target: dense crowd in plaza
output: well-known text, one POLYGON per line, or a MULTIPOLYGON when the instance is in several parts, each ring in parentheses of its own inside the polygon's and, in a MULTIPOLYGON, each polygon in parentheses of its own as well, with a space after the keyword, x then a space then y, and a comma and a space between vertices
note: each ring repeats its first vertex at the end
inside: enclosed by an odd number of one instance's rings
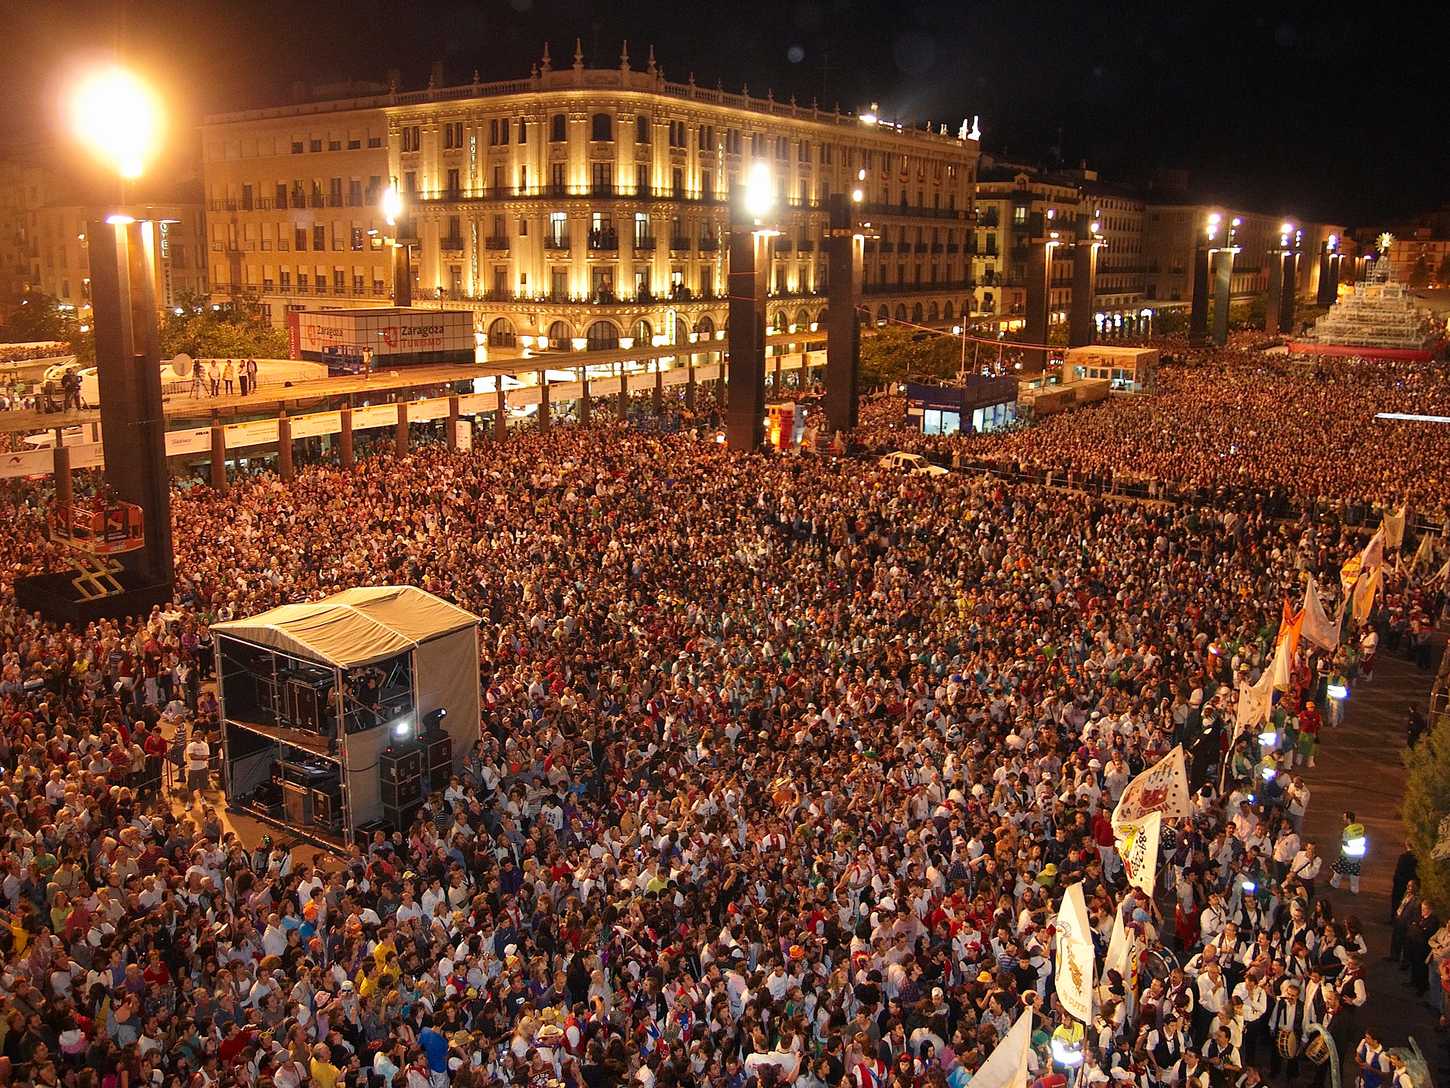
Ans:
MULTIPOLYGON (((1232 734, 1237 688, 1269 667, 1282 606, 1313 573, 1334 612, 1341 564, 1366 546, 1364 533, 1194 505, 1135 505, 965 474, 918 478, 856 459, 739 457, 693 432, 662 437, 606 425, 523 435, 461 454, 440 449, 240 481, 224 496, 199 487, 173 497, 179 599, 140 622, 59 631, 18 610, 8 596, 13 576, 63 562, 43 536, 43 496, 26 485, 0 556, 0 907, 0 1084, 442 1088, 446 1086, 964 1086, 1023 1010, 1033 1010, 1033 1075, 1054 1088, 1064 1053, 1083 1052, 1076 1079, 1128 1088, 1250 1088, 1268 1078, 1321 1083, 1310 1026, 1318 1023, 1369 1088, 1406 1088, 1405 1074, 1368 1029, 1356 861, 1302 835, 1317 746, 1342 710, 1329 685, 1369 683, 1381 627, 1424 635, 1443 602, 1423 570, 1392 577, 1372 619, 1329 654, 1305 646, 1271 718, 1277 744, 1241 735, 1182 818, 1165 822, 1157 897, 1126 887, 1108 816, 1133 777, 1185 739, 1232 734), (215 812, 216 793, 166 795, 152 784, 174 728, 191 787, 204 787, 217 706, 209 691, 210 622, 358 584, 414 583, 481 614, 482 741, 412 826, 333 861, 238 841, 215 812), (1094 1020, 1081 1031, 1057 1010, 1052 983, 1054 915, 1065 886, 1082 881, 1100 961, 1117 917, 1135 942, 1131 971, 1101 976, 1094 1020)), ((1409 471, 1359 449, 1334 466, 1297 447, 1318 426, 1306 401, 1289 435, 1241 438, 1267 479, 1288 484, 1271 453, 1324 481, 1371 491, 1409 471)), ((1432 915, 1406 923, 1403 953, 1433 996, 1450 938, 1432 915)), ((1012 455, 1063 456, 1069 420, 1009 439, 1012 455)), ((1259 399, 1221 375, 1215 387, 1272 431, 1259 399)), ((1164 469, 1218 481, 1166 438, 1164 469)))
MULTIPOLYGON (((1344 513, 1355 506, 1360 520, 1371 521, 1370 507, 1393 508, 1402 503, 1443 523, 1447 504, 1438 476, 1426 470, 1450 457, 1450 429, 1431 423, 1377 419, 1378 412, 1450 415, 1450 376, 1443 367, 1370 360, 1327 360, 1315 366, 1241 346, 1207 351, 1172 345, 1178 361, 1157 371, 1157 394, 1117 397, 1102 405, 1067 412, 1006 434, 942 439, 914 436, 915 448, 943 448, 972 459, 1087 480, 1149 481, 1220 504, 1248 499, 1256 506, 1344 513)), ((901 400, 878 404, 872 421, 888 428, 900 423, 901 400)), ((888 444, 900 435, 876 428, 875 440, 888 444)))

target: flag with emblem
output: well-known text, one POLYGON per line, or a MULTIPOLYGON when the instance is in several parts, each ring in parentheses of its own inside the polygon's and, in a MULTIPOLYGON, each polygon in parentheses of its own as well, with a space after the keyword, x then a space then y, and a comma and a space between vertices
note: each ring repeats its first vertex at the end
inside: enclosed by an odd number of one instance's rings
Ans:
POLYGON ((1129 884, 1152 896, 1155 886, 1163 813, 1155 811, 1146 816, 1143 820, 1114 827, 1118 850, 1129 884))
POLYGON ((1086 909, 1082 882, 1077 882, 1066 889, 1055 922, 1055 953, 1054 969, 1056 994, 1063 1008, 1072 1016, 1085 1024, 1091 1023, 1094 955, 1091 925, 1086 909))
POLYGON ((1121 796, 1112 816, 1113 826, 1140 821, 1151 812, 1160 812, 1169 819, 1190 816, 1189 792, 1184 750, 1180 744, 1174 747, 1162 760, 1142 772, 1131 781, 1121 796))

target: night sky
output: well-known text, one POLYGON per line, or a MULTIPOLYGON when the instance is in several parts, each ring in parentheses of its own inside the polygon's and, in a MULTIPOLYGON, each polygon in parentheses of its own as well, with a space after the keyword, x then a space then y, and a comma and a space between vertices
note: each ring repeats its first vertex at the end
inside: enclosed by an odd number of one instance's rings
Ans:
POLYGON ((0 66, 0 143, 55 128, 61 82, 79 59, 117 47, 168 91, 181 131, 204 112, 283 102, 293 81, 378 80, 399 67, 406 89, 425 85, 431 60, 444 60, 449 80, 520 78, 548 39, 556 66, 569 65, 576 34, 591 65, 614 66, 627 36, 633 63, 642 67, 651 42, 668 78, 751 90, 851 109, 876 99, 887 115, 959 123, 964 115, 981 114, 984 149, 1016 159, 1097 167, 1106 179, 1143 180, 1158 166, 1188 168, 1196 192, 1266 210, 1365 226, 1429 210, 1450 201, 1450 142, 1446 138, 1445 5, 1340 4, 1143 4, 846 0, 802 0, 592 4, 569 0, 503 0, 397 3, 380 0, 229 0, 225 3, 67 1, 22 4, 7 22, 6 64, 0 66))

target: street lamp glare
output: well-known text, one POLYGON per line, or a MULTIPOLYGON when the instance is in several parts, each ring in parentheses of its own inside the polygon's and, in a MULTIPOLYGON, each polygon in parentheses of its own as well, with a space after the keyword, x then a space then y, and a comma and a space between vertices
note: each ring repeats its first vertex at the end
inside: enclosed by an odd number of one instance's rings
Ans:
POLYGON ((132 73, 118 67, 105 69, 89 77, 77 88, 71 103, 71 118, 75 133, 94 153, 123 178, 132 179, 139 177, 159 146, 164 125, 163 111, 155 93, 132 73))
POLYGON ((864 199, 864 192, 862 188, 857 187, 852 190, 851 197, 852 201, 856 203, 861 203, 864 199))
POLYGON ((403 215, 403 201, 400 193, 395 185, 389 185, 384 191, 381 201, 381 211, 388 225, 394 227, 403 215))
POLYGON ((759 219, 768 214, 775 205, 775 192, 772 174, 769 166, 763 162, 757 162, 752 165, 747 180, 745 194, 745 210, 754 218, 759 219))

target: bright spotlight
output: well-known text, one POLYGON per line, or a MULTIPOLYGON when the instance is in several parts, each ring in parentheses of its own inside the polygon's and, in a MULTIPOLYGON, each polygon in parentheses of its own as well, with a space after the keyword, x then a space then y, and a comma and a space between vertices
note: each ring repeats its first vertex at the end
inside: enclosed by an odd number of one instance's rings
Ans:
POLYGON ((164 126, 163 113, 157 95, 132 73, 117 66, 93 74, 78 87, 71 101, 71 120, 76 135, 100 159, 124 179, 138 178, 159 147, 164 126))
POLYGON ((395 185, 389 185, 385 190, 382 196, 380 208, 383 215, 389 226, 395 226, 403 213, 403 201, 400 193, 395 185))
POLYGON ((746 184, 745 199, 745 210, 754 218, 759 219, 769 214, 775 204, 775 189, 771 169, 766 163, 758 161, 752 165, 746 184))
POLYGON ((413 734, 413 723, 407 716, 394 720, 391 727, 391 732, 394 739, 399 740, 408 740, 413 734))

